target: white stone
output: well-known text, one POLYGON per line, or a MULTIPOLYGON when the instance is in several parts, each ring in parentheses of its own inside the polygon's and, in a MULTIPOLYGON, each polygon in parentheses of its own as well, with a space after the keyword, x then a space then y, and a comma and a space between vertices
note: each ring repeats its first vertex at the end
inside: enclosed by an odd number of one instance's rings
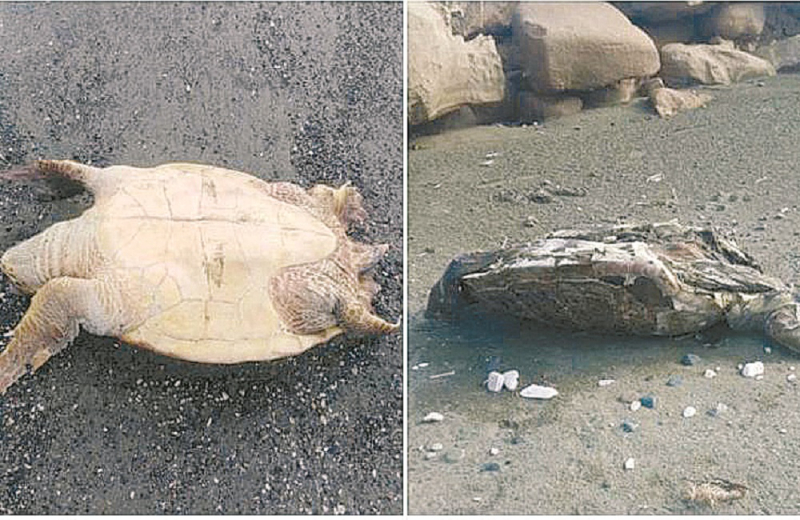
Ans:
POLYGON ((557 390, 553 388, 532 384, 522 390, 519 394, 523 397, 537 399, 550 399, 558 394, 557 390))
POLYGON ((505 388, 510 391, 514 391, 518 388, 519 384, 519 372, 516 370, 509 370, 502 374, 503 379, 505 388))
POLYGON ((775 69, 768 61, 727 45, 689 44, 672 43, 660 47, 662 68, 658 74, 669 84, 676 83, 680 84, 692 81, 705 84, 729 84, 751 78, 775 75, 775 69))
POLYGON ((615 380, 611 379, 605 379, 598 381, 598 386, 603 387, 609 386, 615 383, 615 380))
POLYGON ((624 469, 627 470, 633 470, 635 467, 635 459, 631 457, 627 459, 626 459, 624 463, 624 469))
POLYGON ((796 380, 797 379, 797 375, 793 373, 787 375, 787 381, 792 382, 796 380))
POLYGON ((629 406, 630 411, 636 411, 642 407, 641 401, 637 400, 636 401, 632 401, 629 406))
POLYGON ((770 354, 772 351, 771 347, 767 346, 766 345, 763 349, 765 353, 770 354))
POLYGON ((706 369, 708 370, 705 370, 704 375, 705 377, 710 379, 716 377, 717 373, 714 370, 710 369, 706 369))
POLYGON ((432 412, 428 414, 423 418, 423 422, 426 423, 442 422, 444 420, 444 416, 440 413, 436 412, 432 412))
POLYGON ((441 451, 443 448, 443 444, 439 443, 434 443, 430 445, 429 450, 432 451, 441 451))
POLYGON ((764 374, 764 366, 762 362, 758 361, 756 362, 748 363, 743 366, 741 370, 741 375, 745 377, 755 377, 764 374))
POLYGON ((500 449, 496 447, 492 447, 489 451, 490 455, 495 456, 499 454, 500 453, 500 449))
POLYGON ((694 416, 697 412, 696 408, 695 408, 691 406, 687 406, 683 411, 683 417, 685 418, 689 418, 694 416))
POLYGON ((504 383, 504 376, 500 373, 495 371, 489 372, 487 383, 486 381, 487 389, 491 392, 499 392, 503 389, 504 383))

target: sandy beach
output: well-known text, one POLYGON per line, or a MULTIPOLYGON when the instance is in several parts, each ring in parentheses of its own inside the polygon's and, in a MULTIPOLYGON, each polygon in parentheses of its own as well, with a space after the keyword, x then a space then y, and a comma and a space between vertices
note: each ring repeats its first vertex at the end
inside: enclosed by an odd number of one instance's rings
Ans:
POLYGON ((800 512, 799 469, 800 392, 789 376, 800 363, 798 355, 765 342, 764 337, 728 334, 656 339, 607 338, 539 330, 488 322, 454 325, 433 322, 422 318, 428 291, 455 254, 533 240, 557 229, 603 223, 637 223, 678 219, 681 223, 723 228, 771 274, 795 285, 800 278, 800 229, 798 164, 800 76, 790 74, 723 87, 701 89, 715 97, 707 106, 663 121, 640 99, 626 106, 595 109, 540 125, 475 127, 411 139, 408 175, 409 369, 409 513, 414 514, 684 514, 688 513, 793 514, 800 512), (508 392, 490 395, 482 385, 488 369, 519 370, 522 385, 541 381, 559 390, 553 401, 530 401, 508 392), (685 500, 690 484, 720 478, 748 488, 743 499, 709 506, 685 500), (763 361, 766 373, 761 381, 742 377, 736 366, 755 360, 763 361), (648 394, 657 398, 656 407, 630 411, 628 401, 648 394), (702 358, 695 366, 682 366, 680 358, 690 352, 702 358), (428 424, 421 421, 430 411, 443 414, 442 422, 428 424), (546 201, 526 196, 543 188, 552 195, 546 201), (682 414, 689 405, 698 411, 692 418, 682 414), (629 457, 636 461, 633 470, 622 467, 629 457), (703 376, 708 368, 718 373, 713 379, 703 376), (597 386, 603 379, 615 380, 607 386, 597 386))

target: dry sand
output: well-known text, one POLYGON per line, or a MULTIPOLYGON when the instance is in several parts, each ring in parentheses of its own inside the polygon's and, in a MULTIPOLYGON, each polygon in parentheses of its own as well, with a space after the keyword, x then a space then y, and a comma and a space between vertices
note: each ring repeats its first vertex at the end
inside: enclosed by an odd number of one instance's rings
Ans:
POLYGON ((800 277, 799 189, 800 75, 783 76, 704 90, 715 96, 708 107, 661 121, 641 99, 628 106, 592 110, 536 127, 478 127, 415 139, 411 146, 408 177, 409 367, 409 512, 413 514, 465 513, 482 514, 800 513, 800 392, 787 378, 800 357, 776 346, 767 352, 761 337, 735 335, 643 340, 556 333, 483 322, 453 326, 422 319, 427 293, 454 254, 527 241, 559 228, 598 223, 629 223, 678 219, 684 224, 713 225, 735 233, 739 245, 756 257, 766 271, 794 284, 800 277), (560 395, 548 402, 530 402, 510 393, 490 394, 481 387, 488 368, 519 369, 523 384, 543 381, 558 388, 560 395), (722 478, 748 487, 744 499, 709 507, 683 500, 688 482, 722 478), (766 377, 758 382, 738 375, 737 364, 758 359, 766 363, 766 377), (548 203, 522 202, 519 196, 544 186, 565 188, 548 203), (656 408, 631 412, 620 399, 652 393, 658 398, 656 408), (678 360, 689 352, 703 357, 699 365, 684 368, 678 360), (445 415, 441 423, 421 424, 422 417, 433 410, 445 415), (624 433, 621 424, 627 418, 639 426, 633 433, 624 433), (683 385, 671 387, 665 384, 672 374, 682 376, 683 385), (719 403, 729 408, 715 417, 707 413, 719 403), (693 418, 681 417, 687 405, 699 410, 693 418), (622 469, 629 456, 636 460, 635 470, 622 469), (707 379, 703 371, 719 368, 718 377, 707 379), (611 386, 598 387, 599 379, 616 379, 611 386), (429 376, 451 372, 455 374, 433 379, 429 376))

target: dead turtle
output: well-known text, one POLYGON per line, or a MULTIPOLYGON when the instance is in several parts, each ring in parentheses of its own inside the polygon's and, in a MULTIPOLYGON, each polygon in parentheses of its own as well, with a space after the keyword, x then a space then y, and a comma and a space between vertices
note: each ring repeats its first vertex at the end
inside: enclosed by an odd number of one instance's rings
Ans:
POLYGON ((495 251, 466 254, 455 258, 430 293, 426 314, 430 318, 453 319, 475 311, 509 316, 558 328, 616 334, 674 336, 695 333, 719 324, 726 324, 735 330, 762 330, 778 344, 800 352, 800 332, 797 303, 792 290, 778 279, 765 275, 753 259, 718 231, 686 226, 673 222, 655 224, 599 227, 594 229, 559 231, 532 243, 495 251))
POLYGON ((125 342, 176 358, 205 363, 233 363, 267 360, 296 355, 345 331, 384 335, 400 328, 373 314, 370 301, 379 288, 369 271, 387 251, 388 245, 363 245, 346 236, 349 225, 366 217, 358 191, 348 184, 337 189, 319 184, 307 190, 287 182, 269 183, 244 173, 211 166, 177 163, 148 168, 121 166, 99 168, 68 161, 45 161, 34 165, 41 175, 81 182, 94 196, 95 204, 76 219, 55 224, 39 234, 7 250, 0 261, 1 269, 19 289, 33 295, 29 308, 13 332, 13 338, 0 356, 0 394, 30 369, 36 369, 71 342, 81 327, 93 334, 118 337, 125 342))

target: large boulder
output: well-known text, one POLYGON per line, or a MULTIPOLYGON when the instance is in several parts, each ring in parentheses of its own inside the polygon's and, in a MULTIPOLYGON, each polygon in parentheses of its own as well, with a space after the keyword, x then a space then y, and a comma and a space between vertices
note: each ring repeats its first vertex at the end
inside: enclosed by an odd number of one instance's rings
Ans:
POLYGON ((414 124, 425 123, 466 105, 476 105, 502 102, 504 98, 505 82, 502 64, 493 39, 488 36, 479 36, 467 42, 460 36, 454 36, 441 11, 428 2, 408 2, 408 89, 409 123, 414 124))
POLYGON ((712 84, 728 84, 750 78, 775 75, 775 69, 769 62, 746 52, 735 49, 731 44, 710 45, 706 44, 689 45, 678 43, 672 43, 661 47, 661 57, 662 67, 660 75, 669 85, 684 85, 693 83, 712 84))
POLYGON ((776 41, 768 45, 759 47, 754 54, 770 62, 776 70, 797 70, 800 66, 800 35, 796 35, 785 39, 776 41))
POLYGON ((763 32, 766 16, 764 3, 731 2, 717 5, 714 10, 705 17, 703 31, 706 37, 718 36, 728 40, 753 39, 763 32))
POLYGON ((519 50, 520 62, 528 84, 534 91, 549 92, 568 90, 589 90, 607 86, 625 78, 650 76, 657 72, 660 64, 658 51, 653 42, 643 31, 632 24, 619 10, 607 3, 532 3, 519 3, 513 22, 513 37, 519 50))

